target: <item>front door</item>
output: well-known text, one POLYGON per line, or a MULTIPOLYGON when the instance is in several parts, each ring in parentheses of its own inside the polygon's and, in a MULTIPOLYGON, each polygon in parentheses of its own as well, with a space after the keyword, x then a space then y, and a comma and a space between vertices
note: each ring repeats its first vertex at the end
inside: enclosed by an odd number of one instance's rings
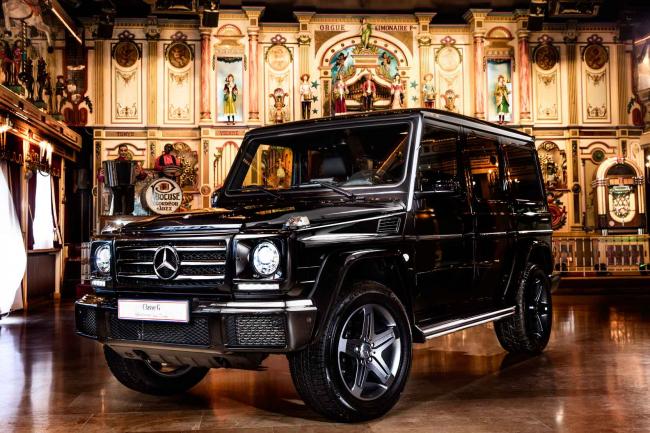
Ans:
POLYGON ((472 250, 471 237, 466 235, 472 231, 472 223, 469 205, 459 166, 458 130, 427 121, 424 126, 417 167, 416 196, 414 204, 414 222, 416 246, 416 267, 417 289, 414 305, 417 322, 421 325, 442 319, 453 311, 457 313, 459 305, 471 294, 472 280, 472 250))
POLYGON ((499 293, 504 283, 504 279, 507 274, 507 263, 505 259, 511 246, 512 225, 510 204, 505 194, 503 176, 503 163, 499 154, 497 138, 468 130, 463 151, 463 159, 474 218, 475 275, 471 301, 475 306, 492 307, 496 303, 495 293, 499 293))

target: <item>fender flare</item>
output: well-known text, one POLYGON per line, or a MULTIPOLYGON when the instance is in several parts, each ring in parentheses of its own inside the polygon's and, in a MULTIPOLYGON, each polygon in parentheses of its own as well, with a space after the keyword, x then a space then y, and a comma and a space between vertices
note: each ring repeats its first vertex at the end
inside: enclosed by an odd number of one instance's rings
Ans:
POLYGON ((414 331, 413 312, 411 302, 411 281, 408 277, 408 267, 402 252, 397 249, 389 248, 369 248, 365 249, 332 253, 326 257, 320 269, 313 289, 310 296, 318 311, 312 341, 321 336, 327 326, 327 322, 336 300, 344 287, 344 283, 353 268, 361 263, 373 260, 389 260, 395 264, 400 275, 399 279, 403 286, 399 288, 404 296, 399 296, 403 303, 409 319, 410 326, 414 331))
POLYGON ((543 268, 544 272, 550 277, 553 269, 553 258, 551 252, 551 246, 546 242, 536 239, 519 240, 516 249, 516 253, 512 265, 508 280, 503 294, 503 298, 506 303, 513 300, 516 293, 516 285, 519 281, 519 277, 524 268, 525 264, 529 262, 532 255, 538 251, 545 256, 547 256, 548 263, 544 264, 540 264, 543 268))

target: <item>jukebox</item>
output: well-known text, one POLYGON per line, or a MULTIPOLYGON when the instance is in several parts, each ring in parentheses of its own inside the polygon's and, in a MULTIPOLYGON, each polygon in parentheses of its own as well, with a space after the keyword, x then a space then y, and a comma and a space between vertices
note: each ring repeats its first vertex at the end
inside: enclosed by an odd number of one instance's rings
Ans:
POLYGON ((598 168, 595 179, 592 184, 596 194, 596 220, 597 228, 606 234, 610 231, 618 233, 631 233, 635 232, 642 233, 645 228, 645 188, 643 175, 634 162, 622 157, 613 157, 604 161, 598 168))

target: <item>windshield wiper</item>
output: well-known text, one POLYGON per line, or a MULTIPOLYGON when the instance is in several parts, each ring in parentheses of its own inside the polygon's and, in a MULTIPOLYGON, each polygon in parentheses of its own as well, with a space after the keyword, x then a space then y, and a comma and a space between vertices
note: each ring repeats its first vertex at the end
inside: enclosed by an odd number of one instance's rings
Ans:
POLYGON ((240 191, 250 190, 253 191, 257 191, 265 193, 270 196, 276 199, 282 200, 284 197, 278 193, 272 191, 259 185, 248 185, 241 188, 240 191))
POLYGON ((319 186, 327 188, 340 194, 345 196, 350 199, 354 200, 356 198, 355 194, 351 193, 351 192, 337 186, 332 183, 325 181, 312 180, 306 183, 306 184, 319 186))

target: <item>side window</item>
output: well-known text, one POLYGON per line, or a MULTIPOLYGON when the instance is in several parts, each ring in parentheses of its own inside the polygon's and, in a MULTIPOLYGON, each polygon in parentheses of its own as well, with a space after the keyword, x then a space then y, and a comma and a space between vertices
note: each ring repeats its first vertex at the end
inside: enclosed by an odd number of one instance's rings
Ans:
POLYGON ((506 163, 506 179, 514 199, 520 201, 534 202, 538 203, 544 200, 537 168, 537 163, 534 154, 534 150, 522 146, 511 144, 507 144, 503 146, 506 163))
POLYGON ((502 183, 500 175, 498 152, 498 141, 495 139, 477 135, 471 132, 467 135, 467 141, 463 151, 463 156, 465 164, 469 173, 473 195, 479 203, 486 203, 503 199, 502 183))
POLYGON ((459 184, 458 179, 457 156, 457 146, 458 132, 450 129, 444 129, 430 124, 426 124, 422 139, 417 169, 417 178, 420 191, 457 191, 459 184))

